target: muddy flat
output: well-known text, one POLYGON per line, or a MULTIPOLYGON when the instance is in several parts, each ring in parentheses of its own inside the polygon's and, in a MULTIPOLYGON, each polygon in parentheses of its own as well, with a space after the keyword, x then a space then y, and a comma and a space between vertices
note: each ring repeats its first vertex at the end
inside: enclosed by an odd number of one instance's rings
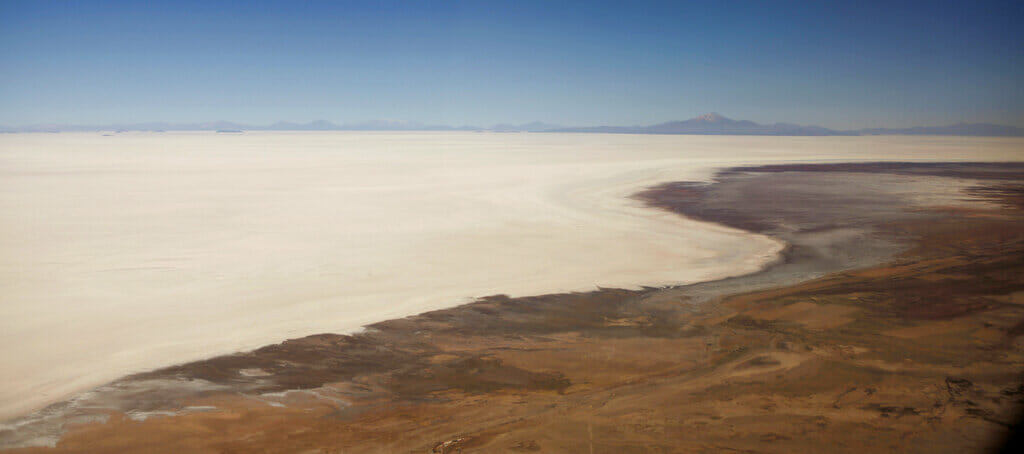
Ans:
POLYGON ((768 235, 788 244, 779 262, 756 274, 691 285, 637 290, 612 289, 517 298, 496 295, 457 307, 374 324, 357 335, 313 335, 254 350, 135 375, 95 390, 0 435, 9 445, 55 436, 56 446, 16 449, 10 452, 592 452, 988 452, 1002 444, 1024 400, 1024 167, 1018 164, 868 164, 739 167, 720 173, 712 183, 679 182, 660 185, 635 195, 642 202, 684 216, 768 235))

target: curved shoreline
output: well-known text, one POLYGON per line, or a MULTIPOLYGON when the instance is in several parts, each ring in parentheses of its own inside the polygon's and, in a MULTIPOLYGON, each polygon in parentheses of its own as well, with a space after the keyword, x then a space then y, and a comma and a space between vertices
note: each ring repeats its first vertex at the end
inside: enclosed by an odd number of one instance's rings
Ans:
MULTIPOLYGON (((505 339, 513 344, 546 343, 570 334, 586 339, 644 339, 688 343, 707 334, 706 324, 679 323, 695 311, 717 311, 717 307, 692 305, 698 301, 805 282, 825 274, 884 262, 896 256, 892 246, 911 247, 912 240, 896 226, 943 218, 943 213, 904 210, 910 201, 895 197, 884 202, 872 198, 845 201, 831 219, 826 206, 803 205, 781 217, 783 222, 758 227, 763 231, 789 240, 788 259, 751 275, 664 289, 627 290, 603 289, 593 292, 517 298, 493 296, 465 305, 371 325, 367 332, 349 336, 327 334, 295 339, 249 352, 185 364, 129 377, 112 384, 110 396, 100 396, 88 405, 105 404, 116 413, 158 416, 163 413, 187 415, 206 410, 183 402, 208 399, 209 395, 242 393, 250 399, 259 396, 286 407, 298 404, 288 391, 309 390, 318 396, 312 400, 334 399, 340 403, 333 411, 343 418, 356 418, 382 398, 411 403, 437 400, 437 393, 454 392, 473 394, 499 392, 577 394, 581 385, 569 375, 543 367, 536 371, 520 361, 448 347, 430 340, 434 336, 474 339, 505 339), (118 394, 130 394, 131 399, 117 399, 118 394), (859 222, 850 223, 850 212, 859 222)), ((726 225, 766 219, 764 211, 785 212, 787 207, 758 206, 748 191, 769 184, 781 188, 816 177, 833 186, 851 190, 879 184, 878 175, 924 166, 893 164, 890 171, 864 168, 825 171, 789 168, 782 171, 749 169, 723 173, 715 183, 703 186, 671 184, 649 190, 639 196, 654 205, 690 216, 707 216, 707 207, 743 206, 729 213, 711 213, 726 225), (874 174, 866 182, 857 174, 874 174)), ((977 180, 979 167, 991 170, 992 164, 975 164, 955 178, 977 180)), ((808 188, 790 189, 791 194, 773 193, 797 204, 808 188)), ((934 182, 925 177, 912 192, 920 192, 934 182)), ((1003 171, 1020 173, 1020 164, 1003 171)), ((893 185, 908 185, 901 176, 893 185)), ((947 186, 949 175, 939 177, 947 186)))
MULTIPOLYGON (((0 256, 0 343, 18 346, 0 351, 0 421, 133 373, 238 352, 320 332, 356 332, 365 324, 464 303, 474 297, 507 292, 516 296, 589 290, 595 288, 699 281, 721 269, 734 272, 756 268, 757 262, 746 262, 746 234, 723 228, 708 229, 676 216, 622 201, 623 191, 647 178, 703 173, 700 155, 673 153, 689 139, 618 138, 449 134, 399 135, 330 134, 310 136, 266 133, 216 138, 143 133, 113 145, 108 139, 86 135, 0 137, 5 193, 0 199, 8 248, 0 256), (724 250, 723 261, 707 260, 699 267, 686 258, 724 250)), ((715 138, 715 150, 730 148, 731 138, 715 138)), ((1017 144, 1009 140, 987 156, 1017 144)))
MULTIPOLYGON (((569 197, 555 201, 553 205, 593 221, 590 210, 608 211, 611 219, 640 217, 660 236, 671 240, 674 235, 685 234, 684 227, 697 232, 697 238, 705 235, 730 237, 762 243, 757 248, 767 245, 769 249, 760 254, 732 248, 713 252, 726 254, 726 262, 737 265, 729 271, 713 273, 715 280, 759 272, 776 261, 776 251, 770 249, 777 244, 780 251, 784 248, 781 242, 771 237, 711 222, 697 221, 645 206, 637 208, 629 196, 617 197, 626 188, 635 188, 626 192, 633 194, 638 185, 641 176, 649 173, 648 169, 628 172, 629 178, 608 178, 618 186, 601 186, 595 181, 587 181, 581 185, 567 186, 569 192, 586 194, 597 187, 604 192, 601 197, 588 197, 586 201, 569 197), (585 210, 569 206, 573 202, 584 202, 585 210), (694 230, 693 223, 700 224, 694 230)), ((252 347, 233 349, 220 353, 201 355, 194 359, 168 362, 157 367, 143 368, 138 372, 120 374, 117 378, 83 386, 79 383, 73 391, 60 393, 65 397, 50 400, 14 417, 0 419, 0 429, 14 426, 67 405, 71 402, 78 402, 83 395, 91 395, 93 390, 106 389, 127 377, 169 367, 203 361, 214 357, 235 355, 289 340, 321 334, 315 331, 298 335, 276 336, 271 341, 261 342, 252 347)), ((664 271, 650 273, 641 280, 621 278, 619 283, 629 282, 623 286, 609 285, 602 280, 598 284, 581 286, 579 291, 572 287, 566 290, 529 292, 522 296, 529 296, 568 293, 606 287, 638 289, 654 286, 675 286, 688 284, 661 284, 665 282, 704 282, 705 278, 666 266, 664 271), (664 275, 673 275, 670 280, 664 275)), ((363 318, 371 321, 357 324, 350 328, 325 331, 334 334, 347 335, 356 334, 374 324, 397 318, 415 315, 432 310, 453 308, 485 297, 491 293, 484 293, 485 296, 456 298, 445 300, 430 296, 437 301, 449 301, 441 304, 431 304, 412 311, 391 309, 383 313, 363 318)), ((701 168, 697 173, 703 175, 712 171, 701 168)), ((47 394, 53 393, 54 389, 47 389, 47 394)), ((750 250, 756 249, 750 244, 750 250)))

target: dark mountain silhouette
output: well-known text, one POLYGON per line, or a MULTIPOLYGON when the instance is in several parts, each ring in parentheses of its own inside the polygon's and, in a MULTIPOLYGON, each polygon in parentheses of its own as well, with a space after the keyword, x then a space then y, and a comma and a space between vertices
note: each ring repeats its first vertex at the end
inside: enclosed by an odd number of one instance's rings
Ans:
POLYGON ((842 135, 847 133, 840 132, 817 126, 805 126, 783 123, 777 123, 769 125, 763 125, 747 120, 735 120, 724 117, 717 113, 710 113, 688 120, 664 123, 645 128, 645 133, 660 134, 701 134, 758 135, 842 135))

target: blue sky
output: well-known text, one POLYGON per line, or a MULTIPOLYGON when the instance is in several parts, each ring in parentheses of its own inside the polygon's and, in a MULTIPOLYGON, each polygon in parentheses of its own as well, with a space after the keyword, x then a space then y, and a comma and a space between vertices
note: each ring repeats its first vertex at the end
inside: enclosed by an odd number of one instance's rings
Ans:
POLYGON ((1024 2, 810 2, 742 1, 674 2, 418 2, 216 2, 152 2, 0 1, 0 124, 64 123, 93 124, 122 122, 227 120, 263 124, 280 120, 353 122, 374 119, 408 120, 451 125, 541 121, 572 125, 636 125, 688 118, 708 111, 761 122, 785 121, 841 128, 946 124, 961 121, 1024 124, 1024 2))

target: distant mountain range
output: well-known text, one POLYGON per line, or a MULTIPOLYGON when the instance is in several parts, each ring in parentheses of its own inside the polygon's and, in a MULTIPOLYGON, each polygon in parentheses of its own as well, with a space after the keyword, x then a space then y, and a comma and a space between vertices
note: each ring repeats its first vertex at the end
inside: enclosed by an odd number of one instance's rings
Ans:
POLYGON ((563 132, 631 133, 638 134, 681 134, 704 135, 784 135, 807 136, 836 135, 855 135, 855 132, 842 132, 816 126, 805 126, 783 123, 764 125, 745 120, 733 120, 716 113, 710 113, 687 120, 668 122, 650 126, 642 126, 626 127, 610 126, 579 128, 563 128, 556 131, 563 132))
POLYGON ((1016 137, 1024 136, 1024 128, 1002 125, 982 123, 959 123, 951 125, 932 127, 919 127, 892 129, 888 128, 877 128, 861 129, 856 132, 861 135, 883 135, 887 134, 904 135, 946 135, 979 136, 1016 137))
POLYGON ((149 122, 145 123, 93 125, 41 124, 19 127, 0 127, 0 132, 67 132, 90 131, 113 131, 117 132, 136 131, 252 131, 262 130, 267 131, 343 131, 347 130, 364 131, 405 131, 428 130, 475 130, 481 128, 467 127, 452 127, 440 125, 427 125, 414 122, 381 120, 339 125, 325 120, 319 120, 306 123, 280 121, 269 125, 251 125, 225 121, 190 123, 149 122))
POLYGON ((714 112, 683 121, 674 121, 648 126, 621 126, 567 127, 540 122, 520 124, 499 124, 488 127, 432 125, 406 121, 379 120, 357 123, 337 124, 323 120, 305 123, 279 122, 267 126, 247 125, 225 121, 194 123, 173 123, 159 122, 101 125, 77 125, 43 124, 19 127, 0 127, 0 132, 117 131, 182 131, 205 130, 224 132, 264 131, 480 131, 503 132, 562 132, 585 133, 658 134, 719 135, 823 136, 844 135, 934 135, 1024 137, 1024 128, 982 123, 961 123, 943 126, 901 128, 874 128, 840 131, 817 126, 808 126, 785 123, 761 124, 746 120, 733 120, 714 112))

